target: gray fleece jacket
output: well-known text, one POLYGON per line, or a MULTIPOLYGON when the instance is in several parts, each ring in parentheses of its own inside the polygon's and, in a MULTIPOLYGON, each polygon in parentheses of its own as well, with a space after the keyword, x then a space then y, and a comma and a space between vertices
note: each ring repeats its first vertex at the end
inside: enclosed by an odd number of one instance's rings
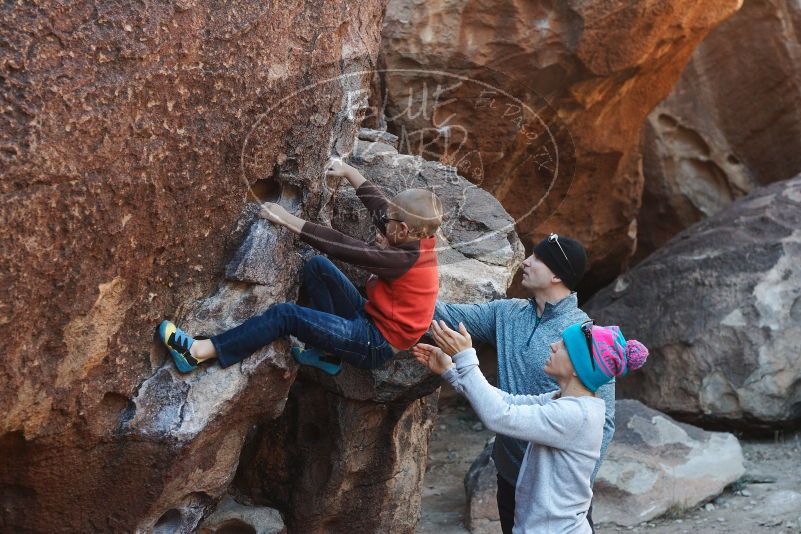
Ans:
POLYGON ((466 396, 484 425, 496 433, 529 442, 515 486, 515 503, 514 534, 590 534, 592 530, 586 518, 592 497, 591 476, 600 455, 604 423, 604 400, 592 396, 554 398, 558 391, 537 395, 511 395, 491 386, 480 371, 475 350, 471 348, 454 355, 454 365, 442 375, 458 392, 466 396))
MULTIPOLYGON (((568 326, 588 319, 587 315, 578 307, 576 293, 572 294, 553 304, 546 303, 542 317, 537 317, 535 299, 504 299, 478 304, 448 304, 437 301, 434 319, 443 320, 455 330, 459 322, 463 322, 475 343, 490 343, 496 347, 498 363, 498 388, 511 394, 536 395, 552 391, 558 387, 555 381, 544 373, 543 368, 550 355, 550 344, 561 339, 561 333, 568 326)), ((515 484, 528 442, 500 434, 496 438, 492 457, 500 475, 510 484, 515 484)), ((592 475, 594 479, 614 432, 615 387, 613 381, 599 388, 596 395, 605 401, 605 423, 601 456, 592 475)))

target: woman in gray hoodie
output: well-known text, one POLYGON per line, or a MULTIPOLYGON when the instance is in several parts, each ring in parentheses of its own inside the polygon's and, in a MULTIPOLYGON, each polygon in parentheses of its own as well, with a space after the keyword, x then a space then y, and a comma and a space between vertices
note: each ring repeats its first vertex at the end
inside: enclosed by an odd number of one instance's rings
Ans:
POLYGON ((480 371, 470 335, 460 322, 458 332, 451 329, 442 321, 432 323, 432 335, 438 347, 419 343, 413 349, 416 358, 433 372, 439 374, 468 399, 484 425, 493 432, 529 442, 515 488, 514 534, 588 534, 592 532, 586 516, 592 497, 591 476, 600 454, 604 425, 605 403, 595 393, 600 386, 644 365, 648 350, 636 340, 626 341, 618 327, 599 327, 588 321, 571 325, 563 331, 561 340, 550 345, 551 354, 543 370, 557 382, 559 389, 540 395, 511 395, 491 386, 480 371))

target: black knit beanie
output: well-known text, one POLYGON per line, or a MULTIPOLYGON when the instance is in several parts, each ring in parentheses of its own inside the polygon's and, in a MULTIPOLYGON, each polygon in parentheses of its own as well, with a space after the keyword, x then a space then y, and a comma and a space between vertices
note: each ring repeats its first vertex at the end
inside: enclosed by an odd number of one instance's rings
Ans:
POLYGON ((539 260, 546 264, 553 273, 560 278, 569 289, 574 290, 585 274, 587 257, 584 247, 577 241, 568 237, 558 236, 558 242, 547 237, 541 241, 534 247, 533 252, 539 260))

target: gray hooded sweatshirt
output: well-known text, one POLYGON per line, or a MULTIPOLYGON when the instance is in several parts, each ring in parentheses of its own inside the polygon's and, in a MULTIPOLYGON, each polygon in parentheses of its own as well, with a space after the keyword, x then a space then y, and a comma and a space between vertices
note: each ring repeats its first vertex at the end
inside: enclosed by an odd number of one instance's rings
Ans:
POLYGON ((590 534, 592 531, 586 517, 592 498, 591 475, 600 456, 604 423, 604 401, 593 396, 555 398, 559 391, 536 395, 511 395, 491 386, 480 371, 475 350, 471 348, 455 354, 454 365, 442 375, 458 392, 466 396, 484 425, 496 433, 528 442, 521 469, 515 485, 515 503, 514 534, 590 534))
MULTIPOLYGON (((502 299, 480 304, 448 304, 437 301, 434 319, 444 321, 452 328, 456 329, 459 322, 463 322, 475 343, 489 343, 496 347, 498 364, 498 386, 502 391, 514 394, 535 395, 553 391, 559 386, 543 372, 543 368, 550 355, 550 344, 560 340, 562 331, 570 325, 587 320, 587 316, 577 305, 577 295, 573 293, 554 304, 546 302, 542 316, 538 318, 534 299, 502 299)), ((527 441, 498 434, 493 451, 493 459, 500 476, 510 484, 515 484, 525 451, 528 445, 527 441)), ((606 416, 601 454, 592 475, 594 479, 614 432, 615 389, 613 381, 598 389, 597 395, 605 401, 606 416)))

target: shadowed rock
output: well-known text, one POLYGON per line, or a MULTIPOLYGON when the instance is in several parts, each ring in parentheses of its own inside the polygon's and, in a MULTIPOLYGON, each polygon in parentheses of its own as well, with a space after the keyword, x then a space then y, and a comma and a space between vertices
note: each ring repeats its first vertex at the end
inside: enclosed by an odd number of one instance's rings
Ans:
POLYGON ((249 506, 238 503, 231 496, 226 496, 219 504, 213 514, 204 520, 197 530, 198 534, 286 534, 287 531, 279 513, 273 509, 265 507, 249 506))

